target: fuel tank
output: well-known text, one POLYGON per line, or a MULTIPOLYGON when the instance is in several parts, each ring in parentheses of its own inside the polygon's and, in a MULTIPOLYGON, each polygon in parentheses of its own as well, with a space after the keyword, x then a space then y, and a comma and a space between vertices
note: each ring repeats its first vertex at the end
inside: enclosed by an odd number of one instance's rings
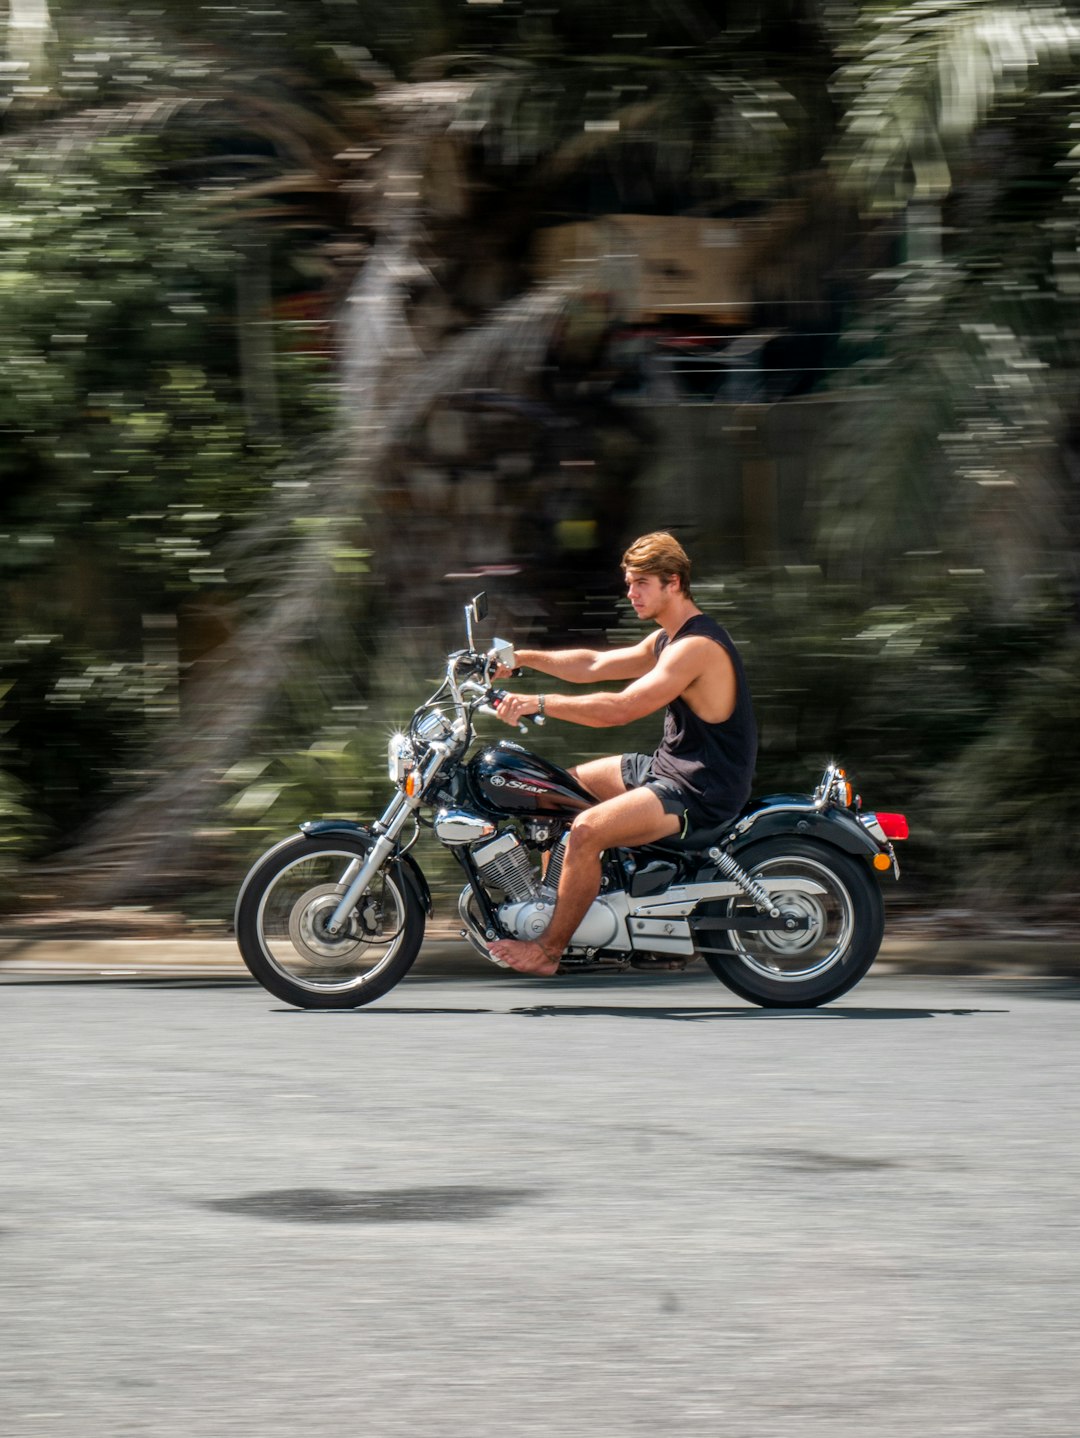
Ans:
POLYGON ((470 790, 478 807, 493 815, 511 814, 522 817, 543 817, 564 816, 569 818, 597 802, 567 772, 551 762, 524 749, 512 741, 501 741, 474 756, 467 767, 470 790))

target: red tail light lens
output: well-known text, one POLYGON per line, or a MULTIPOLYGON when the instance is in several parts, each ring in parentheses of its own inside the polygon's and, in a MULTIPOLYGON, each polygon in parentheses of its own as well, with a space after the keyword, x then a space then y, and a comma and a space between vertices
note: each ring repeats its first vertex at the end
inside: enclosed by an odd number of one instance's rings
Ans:
POLYGON ((877 811, 875 816, 878 823, 889 840, 903 840, 909 838, 909 828, 906 815, 894 813, 885 813, 877 811))

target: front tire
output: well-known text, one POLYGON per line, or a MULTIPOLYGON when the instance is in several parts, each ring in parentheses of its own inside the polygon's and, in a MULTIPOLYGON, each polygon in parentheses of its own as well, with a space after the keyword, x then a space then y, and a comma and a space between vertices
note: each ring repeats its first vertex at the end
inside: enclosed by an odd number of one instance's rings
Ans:
MULTIPOLYGON (((828 845, 793 837, 767 840, 740 853, 739 861, 752 877, 775 883, 786 877, 811 879, 822 888, 820 894, 774 893, 774 901, 783 913, 793 913, 807 925, 798 931, 701 931, 701 945, 724 951, 702 954, 711 970, 735 994, 760 1006, 778 1008, 816 1007, 839 998, 863 978, 876 957, 884 931, 884 912, 880 889, 866 866, 828 845)), ((752 901, 739 897, 709 907, 715 916, 757 915, 752 901)))
POLYGON ((350 866, 367 857, 368 848, 362 840, 336 835, 322 838, 295 837, 276 846, 250 872, 238 898, 235 927, 238 946, 249 972, 272 994, 297 1007, 328 1009, 360 1007, 384 995, 404 977, 418 954, 425 927, 424 906, 404 866, 390 861, 360 900, 338 936, 329 935, 325 926, 347 886, 345 876, 350 866))

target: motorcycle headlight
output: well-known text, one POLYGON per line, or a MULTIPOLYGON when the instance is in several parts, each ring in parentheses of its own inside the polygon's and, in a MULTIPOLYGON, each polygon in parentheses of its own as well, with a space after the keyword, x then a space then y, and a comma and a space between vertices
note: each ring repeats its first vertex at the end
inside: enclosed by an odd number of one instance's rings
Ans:
POLYGON ((399 786, 403 783, 409 769, 414 765, 415 759, 407 737, 400 733, 396 733, 389 739, 388 750, 388 776, 393 783, 399 786))

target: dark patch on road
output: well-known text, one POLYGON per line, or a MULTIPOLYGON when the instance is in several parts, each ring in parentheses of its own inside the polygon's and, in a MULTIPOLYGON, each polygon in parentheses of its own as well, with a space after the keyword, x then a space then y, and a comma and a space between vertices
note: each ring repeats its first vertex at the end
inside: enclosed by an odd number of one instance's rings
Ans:
POLYGON ((528 1200, 536 1191, 474 1186, 430 1186, 417 1188, 369 1190, 303 1189, 275 1190, 203 1202, 201 1206, 227 1214, 278 1221, 335 1224, 371 1224, 397 1222, 468 1222, 490 1218, 501 1210, 528 1200))
POLYGON ((754 1157, 771 1164, 801 1171, 872 1171, 903 1167, 898 1160, 860 1155, 844 1155, 808 1149, 788 1149, 751 1150, 754 1157))

